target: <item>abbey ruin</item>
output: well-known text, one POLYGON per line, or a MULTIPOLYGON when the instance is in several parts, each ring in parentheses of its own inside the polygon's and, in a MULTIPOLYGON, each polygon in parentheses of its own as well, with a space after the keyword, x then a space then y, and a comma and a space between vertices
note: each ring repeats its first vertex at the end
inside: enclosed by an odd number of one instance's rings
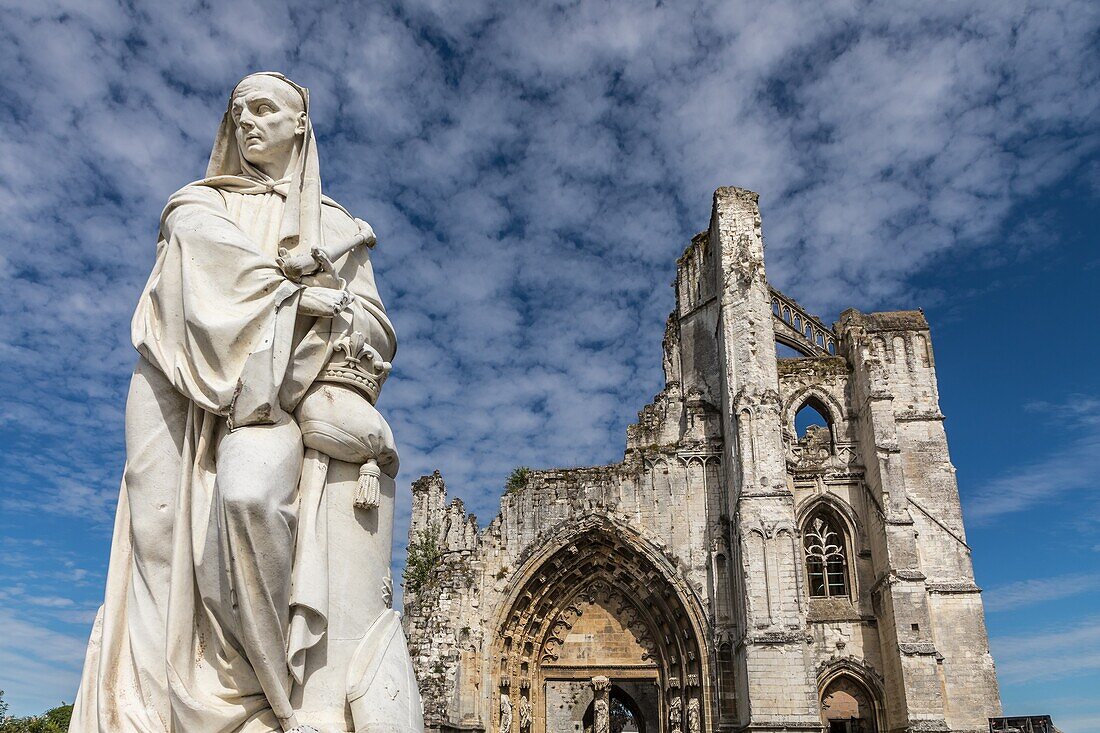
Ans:
POLYGON ((495 733, 773 731, 866 733, 988 730, 987 719, 1000 713, 998 688, 941 414, 928 324, 919 310, 868 314, 847 309, 832 329, 767 283, 757 194, 724 187, 716 192, 709 229, 695 237, 677 262, 676 303, 664 336, 665 387, 628 428, 624 460, 610 466, 529 472, 501 499, 500 512, 483 530, 447 492, 439 472, 416 481, 410 542, 442 551, 419 587, 406 589, 404 622, 423 697, 427 730, 495 733), (796 415, 809 406, 825 418, 825 425, 796 431, 796 415), (801 354, 796 358, 777 358, 777 343, 801 354))

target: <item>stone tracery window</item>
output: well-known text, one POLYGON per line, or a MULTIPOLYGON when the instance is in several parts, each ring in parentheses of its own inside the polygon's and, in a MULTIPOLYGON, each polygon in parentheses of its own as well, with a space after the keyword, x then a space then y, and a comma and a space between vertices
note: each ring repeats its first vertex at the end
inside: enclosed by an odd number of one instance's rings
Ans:
POLYGON ((812 515, 804 527, 803 537, 810 597, 849 597, 848 567, 845 536, 840 524, 828 511, 820 510, 812 515))

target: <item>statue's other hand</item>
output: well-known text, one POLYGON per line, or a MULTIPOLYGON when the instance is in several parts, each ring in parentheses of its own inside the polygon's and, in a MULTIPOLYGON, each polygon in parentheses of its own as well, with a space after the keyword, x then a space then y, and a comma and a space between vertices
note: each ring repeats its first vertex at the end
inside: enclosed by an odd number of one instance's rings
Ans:
POLYGON ((356 218, 355 221, 359 228, 361 233, 366 234, 366 246, 373 249, 377 243, 377 237, 371 225, 362 219, 356 218))
POLYGON ((315 287, 311 286, 303 288, 298 307, 298 313, 305 315, 331 318, 348 306, 351 300, 350 292, 344 290, 322 287, 315 287))

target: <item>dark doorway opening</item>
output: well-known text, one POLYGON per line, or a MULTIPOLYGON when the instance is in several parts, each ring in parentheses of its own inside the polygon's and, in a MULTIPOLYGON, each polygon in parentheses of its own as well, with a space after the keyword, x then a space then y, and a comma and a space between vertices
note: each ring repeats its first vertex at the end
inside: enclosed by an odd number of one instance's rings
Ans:
MULTIPOLYGON (((646 720, 639 707, 632 697, 621 688, 613 684, 609 692, 609 723, 610 733, 647 733, 646 720)), ((594 733, 594 702, 589 704, 583 718, 583 725, 584 733, 594 733)))

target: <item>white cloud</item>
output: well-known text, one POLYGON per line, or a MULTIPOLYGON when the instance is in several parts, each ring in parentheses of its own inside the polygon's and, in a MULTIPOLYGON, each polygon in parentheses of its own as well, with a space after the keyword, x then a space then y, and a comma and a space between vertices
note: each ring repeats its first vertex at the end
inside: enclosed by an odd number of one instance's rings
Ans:
MULTIPOLYGON (((495 514, 502 483, 512 466, 602 463, 620 458, 626 424, 660 386, 660 345, 675 259, 693 233, 706 227, 713 188, 733 184, 761 191, 771 280, 826 317, 844 308, 919 304, 907 281, 948 253, 998 243, 997 255, 1029 245, 1017 240, 994 242, 1012 207, 1074 173, 1077 163, 1096 150, 1100 82, 1095 41, 1100 5, 1082 0, 874 4, 849 0, 630 5, 610 2, 362 3, 121 3, 110 0, 45 0, 0 7, 0 121, 6 143, 0 165, 0 358, 3 511, 22 516, 50 513, 86 518, 90 538, 104 546, 123 462, 122 409, 134 354, 128 343, 128 319, 151 264, 158 213, 170 191, 200 175, 229 88, 243 74, 261 68, 282 70, 312 88, 326 190, 373 224, 382 239, 376 258, 380 286, 403 343, 381 403, 403 449, 404 481, 441 467, 453 492, 486 520, 495 514)), ((1059 468, 1054 458, 1017 481, 1005 480, 1008 504, 978 497, 976 512, 991 516, 1038 501, 1035 481, 1065 492, 1085 478, 1080 462, 1059 468)), ((408 494, 402 495, 396 536, 408 525, 408 494)))
POLYGON ((27 596, 22 600, 36 606, 41 606, 51 608, 67 608, 74 605, 74 601, 70 598, 55 596, 27 596))
POLYGON ((1039 603, 1061 600, 1100 589, 1100 573, 1077 573, 1044 578, 1017 581, 986 589, 983 595, 984 606, 987 612, 1008 611, 1039 603))
POLYGON ((984 523, 1003 515, 1028 509, 1040 504, 1060 501, 1071 495, 1078 496, 1078 518, 1087 522, 1089 512, 1100 513, 1100 440, 1100 400, 1085 395, 1076 395, 1064 404, 1032 403, 1026 409, 1048 421, 1057 421, 1061 426, 1072 430, 1075 437, 1067 441, 1063 447, 978 487, 965 498, 967 519, 972 522, 984 523))
POLYGON ((1025 409, 1029 412, 1047 420, 1056 420, 1065 425, 1078 429, 1100 428, 1100 399, 1086 394, 1074 394, 1066 401, 1062 403, 1051 403, 1043 401, 1037 401, 1025 405, 1025 409))
POLYGON ((12 714, 21 715, 36 714, 65 702, 72 702, 77 685, 87 640, 86 636, 78 636, 59 633, 21 617, 5 609, 0 609, 0 624, 4 629, 4 634, 0 635, 0 689, 4 690, 6 699, 12 706, 12 714))
POLYGON ((1089 618, 1039 633, 1007 636, 995 636, 991 638, 991 649, 997 664, 998 677, 1003 684, 1020 684, 1042 680, 1053 680, 1100 672, 1100 618, 1089 618))
POLYGON ((1100 730, 1100 714, 1085 714, 1079 715, 1059 716, 1056 724, 1060 729, 1069 733, 1086 733, 1089 731, 1096 731, 1100 730))

